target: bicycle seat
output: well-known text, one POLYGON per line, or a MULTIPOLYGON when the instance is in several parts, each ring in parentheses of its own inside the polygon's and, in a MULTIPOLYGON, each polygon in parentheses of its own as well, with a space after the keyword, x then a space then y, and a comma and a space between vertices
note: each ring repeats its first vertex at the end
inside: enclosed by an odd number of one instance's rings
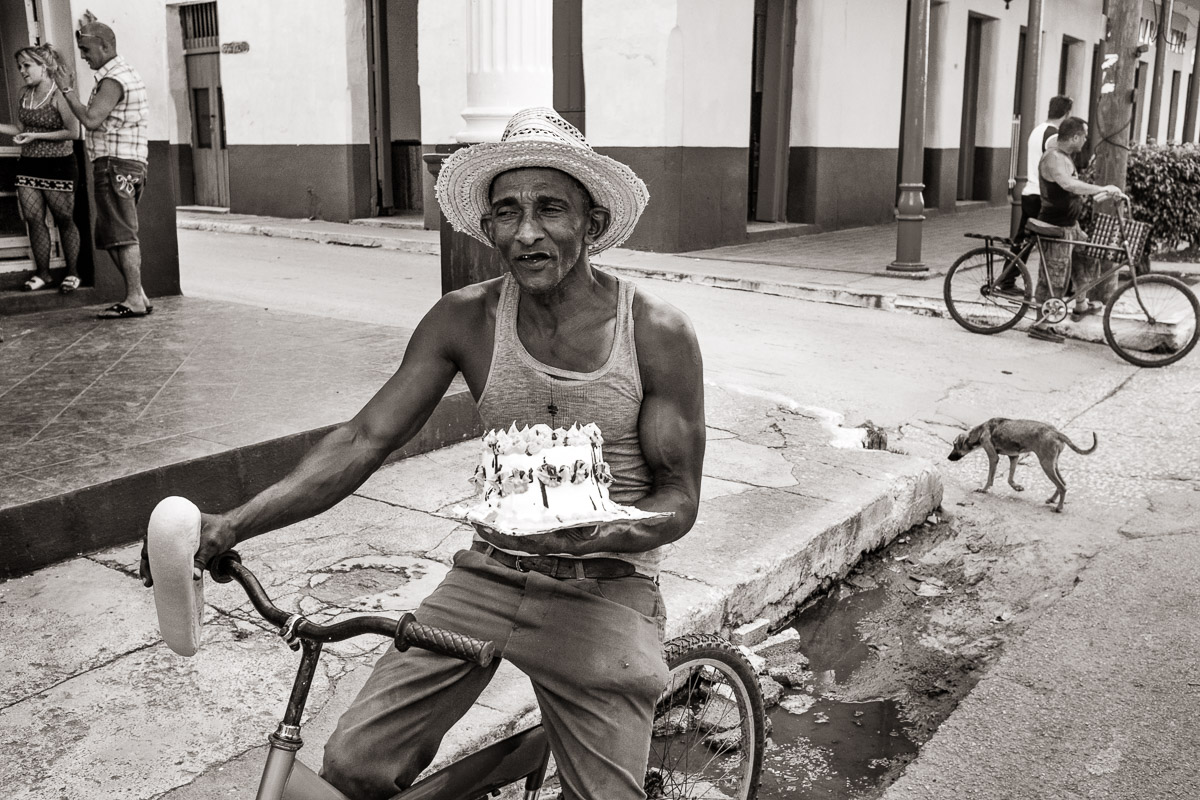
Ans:
POLYGON ((151 514, 147 532, 147 547, 151 571, 154 580, 153 593, 162 637, 171 650, 182 656, 194 656, 200 645, 204 598, 202 580, 194 577, 193 559, 200 542, 201 515, 198 508, 184 497, 172 496, 160 501, 151 514))
POLYGON ((1033 234, 1048 237, 1065 238, 1066 234, 1062 227, 1050 225, 1036 219, 1030 218, 1026 223, 1026 229, 1033 234))

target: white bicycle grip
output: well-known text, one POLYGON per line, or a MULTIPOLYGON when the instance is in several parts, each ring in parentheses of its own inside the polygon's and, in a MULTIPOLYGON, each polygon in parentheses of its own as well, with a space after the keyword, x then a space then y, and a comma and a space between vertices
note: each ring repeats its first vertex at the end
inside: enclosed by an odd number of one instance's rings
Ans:
POLYGON ((199 546, 201 523, 201 512, 192 502, 183 497, 173 496, 164 499, 153 509, 148 526, 148 551, 156 609, 162 638, 175 653, 185 656, 193 656, 199 650, 204 600, 202 578, 194 578, 194 558, 199 546))

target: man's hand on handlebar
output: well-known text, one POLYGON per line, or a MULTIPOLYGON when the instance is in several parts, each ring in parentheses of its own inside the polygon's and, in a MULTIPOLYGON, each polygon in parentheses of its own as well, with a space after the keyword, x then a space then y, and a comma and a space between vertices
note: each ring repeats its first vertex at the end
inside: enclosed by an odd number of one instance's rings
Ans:
MULTIPOLYGON (((231 549, 237 544, 237 539, 227 518, 223 515, 205 514, 201 513, 201 524, 200 545, 194 560, 195 574, 197 578, 214 558, 231 549)), ((153 580, 149 564, 147 541, 144 536, 139 565, 139 574, 145 587, 153 587, 153 580)))

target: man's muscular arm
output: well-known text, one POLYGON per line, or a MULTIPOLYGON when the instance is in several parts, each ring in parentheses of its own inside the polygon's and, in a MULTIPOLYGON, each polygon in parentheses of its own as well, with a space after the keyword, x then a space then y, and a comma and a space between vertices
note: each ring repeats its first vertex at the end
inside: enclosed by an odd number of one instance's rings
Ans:
MULTIPOLYGON (((461 296, 447 295, 428 313, 414 332, 398 370, 353 419, 340 425, 319 441, 303 458, 291 473, 241 506, 223 514, 202 516, 201 544, 194 561, 202 569, 210 560, 242 541, 319 514, 354 492, 383 462, 388 455, 415 435, 432 413, 458 370, 454 343, 471 339, 461 333, 470 315, 461 296)), ((147 585, 151 585, 146 553, 143 547, 142 576, 147 585)))
POLYGON ((121 84, 116 79, 106 78, 101 80, 98 91, 88 104, 84 104, 80 97, 76 95, 74 87, 60 87, 61 93, 74 116, 89 130, 95 130, 102 124, 120 101, 124 91, 121 84))
POLYGON ((650 494, 633 504, 643 510, 673 512, 671 517, 640 521, 605 523, 596 527, 517 537, 506 536, 484 529, 480 535, 497 546, 537 554, 582 555, 599 552, 645 552, 679 539, 691 529, 698 513, 702 467, 706 441, 702 361, 699 346, 689 320, 682 312, 657 299, 640 293, 634 311, 637 350, 643 387, 643 401, 639 419, 639 439, 654 482, 650 494))
POLYGON ((1058 151, 1059 157, 1047 159, 1042 177, 1051 180, 1070 193, 1083 196, 1100 195, 1122 195, 1121 189, 1114 185, 1101 186, 1085 182, 1072 175, 1072 168, 1069 157, 1058 151))

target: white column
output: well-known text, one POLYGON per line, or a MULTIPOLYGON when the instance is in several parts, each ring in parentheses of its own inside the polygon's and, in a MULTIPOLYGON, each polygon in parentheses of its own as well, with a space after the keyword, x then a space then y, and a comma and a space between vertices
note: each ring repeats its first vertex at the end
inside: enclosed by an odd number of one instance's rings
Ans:
POLYGON ((553 107, 552 0, 469 0, 468 19, 468 52, 467 107, 461 112, 467 127, 455 135, 459 142, 498 141, 509 118, 518 110, 533 106, 553 107))

